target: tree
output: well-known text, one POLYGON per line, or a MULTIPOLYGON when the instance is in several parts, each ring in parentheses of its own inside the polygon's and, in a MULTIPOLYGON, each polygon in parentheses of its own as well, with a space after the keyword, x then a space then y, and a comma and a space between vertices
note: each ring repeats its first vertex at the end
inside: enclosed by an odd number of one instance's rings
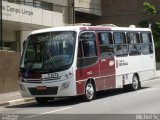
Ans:
POLYGON ((142 21, 138 24, 142 27, 148 27, 150 23, 151 25, 151 27, 153 34, 155 45, 156 48, 160 48, 160 21, 156 21, 155 22, 154 17, 157 17, 159 14, 159 12, 154 5, 147 2, 144 2, 143 4, 144 10, 147 15, 150 15, 150 18, 142 21))

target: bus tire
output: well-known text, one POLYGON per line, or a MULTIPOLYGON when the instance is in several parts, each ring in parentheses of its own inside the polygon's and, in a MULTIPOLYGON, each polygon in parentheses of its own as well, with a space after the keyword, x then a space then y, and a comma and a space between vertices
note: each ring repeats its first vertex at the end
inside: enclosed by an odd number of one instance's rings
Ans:
POLYGON ((44 97, 36 97, 35 99, 37 103, 42 104, 46 104, 47 103, 49 99, 44 97))
POLYGON ((141 85, 139 78, 137 74, 134 74, 132 79, 132 83, 130 88, 131 88, 132 91, 136 91, 136 90, 140 89, 141 85))
POLYGON ((95 97, 95 88, 92 82, 91 81, 87 81, 86 86, 85 84, 85 89, 84 100, 88 102, 94 99, 95 97))

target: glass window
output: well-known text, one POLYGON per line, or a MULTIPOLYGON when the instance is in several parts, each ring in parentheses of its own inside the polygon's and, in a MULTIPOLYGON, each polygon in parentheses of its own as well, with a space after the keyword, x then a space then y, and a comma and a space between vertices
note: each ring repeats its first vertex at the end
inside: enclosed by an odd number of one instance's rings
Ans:
POLYGON ((125 44, 126 42, 125 37, 125 33, 115 32, 114 35, 115 44, 125 44))
POLYGON ((74 49, 75 43, 76 33, 72 31, 59 31, 61 32, 56 31, 58 32, 42 33, 41 33, 29 36, 29 38, 26 45, 26 49, 25 49, 21 63, 21 67, 24 68, 28 68, 31 70, 44 69, 42 70, 54 71, 54 70, 58 71, 67 69, 72 63, 74 56, 74 49))
POLYGON ((81 53, 82 54, 78 56, 86 57, 90 57, 95 56, 97 55, 96 50, 96 44, 95 39, 96 41, 95 34, 91 32, 87 32, 83 33, 80 35, 79 48, 80 46, 79 51, 80 49, 79 54, 81 53))
POLYGON ((114 49, 113 45, 112 34, 108 32, 99 32, 98 35, 100 47, 100 51, 101 57, 113 57, 114 53, 114 49))
POLYGON ((143 43, 152 43, 152 41, 151 34, 149 33, 141 33, 142 44, 143 43))
POLYGON ((142 44, 142 53, 143 55, 152 54, 153 52, 153 48, 152 44, 142 44))
POLYGON ((153 47, 152 40, 151 33, 147 32, 143 32, 141 33, 142 47, 142 53, 143 55, 152 54, 153 52, 153 47))
POLYGON ((133 32, 129 32, 125 35, 127 35, 127 41, 129 45, 128 44, 129 51, 129 55, 140 55, 141 53, 141 46, 139 37, 139 33, 133 32))
POLYGON ((141 45, 139 44, 129 44, 129 55, 140 55, 141 53, 141 45))
POLYGON ((116 56, 124 56, 128 54, 128 52, 127 45, 116 45, 116 56))
POLYGON ((140 43, 139 34, 137 33, 127 33, 127 42, 130 44, 136 43, 140 43))
POLYGON ((115 52, 116 56, 124 56, 128 55, 128 46, 127 48, 125 33, 119 32, 115 32, 114 34, 115 48, 115 52))
POLYGON ((43 9, 53 11, 53 4, 51 3, 46 2, 42 1, 42 7, 43 9))
POLYGON ((78 56, 77 67, 80 68, 81 68, 85 67, 90 66, 96 63, 98 59, 96 49, 96 40, 95 33, 93 32, 84 32, 86 33, 81 33, 79 37, 79 41, 78 56))
POLYGON ((33 6, 33 0, 25 0, 25 5, 33 6))
POLYGON ((42 2, 38 0, 34 0, 34 6, 38 8, 42 8, 42 2))
POLYGON ((98 34, 99 40, 99 44, 102 45, 113 44, 112 35, 111 33, 103 32, 102 32, 98 34))

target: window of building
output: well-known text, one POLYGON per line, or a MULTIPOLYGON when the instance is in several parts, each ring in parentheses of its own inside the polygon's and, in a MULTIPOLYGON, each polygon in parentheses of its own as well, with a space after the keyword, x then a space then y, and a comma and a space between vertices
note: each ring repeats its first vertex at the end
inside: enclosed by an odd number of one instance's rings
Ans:
POLYGON ((115 45, 115 52, 116 56, 124 56, 128 55, 128 49, 125 36, 125 33, 121 32, 114 32, 113 37, 114 37, 115 45))
POLYGON ((42 7, 43 9, 53 11, 53 4, 51 3, 46 2, 42 1, 42 7))
POLYGON ((42 2, 38 0, 34 0, 34 7, 41 8, 42 8, 42 2))
POLYGON ((99 32, 98 35, 99 40, 100 52, 102 58, 107 57, 113 57, 114 53, 114 48, 113 44, 112 35, 110 32, 99 32))
POLYGON ((33 0, 24 0, 24 4, 26 5, 33 6, 33 0))

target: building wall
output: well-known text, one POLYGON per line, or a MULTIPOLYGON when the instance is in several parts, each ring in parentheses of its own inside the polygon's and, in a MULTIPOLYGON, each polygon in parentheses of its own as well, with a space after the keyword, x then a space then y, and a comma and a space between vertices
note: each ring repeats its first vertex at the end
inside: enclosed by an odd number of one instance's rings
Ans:
POLYGON ((2 0, 2 9, 3 29, 3 40, 2 38, 3 44, 3 49, 7 50, 18 51, 18 52, 22 51, 23 46, 22 45, 24 40, 26 40, 30 32, 34 30, 46 28, 51 27, 63 26, 72 23, 73 16, 71 4, 72 4, 72 0, 36 0, 36 2, 33 1, 35 0, 2 0))
POLYGON ((19 67, 20 57, 20 53, 16 52, 0 51, 0 59, 1 57, 0 62, 0 84, 1 82, 0 87, 0 93, 4 93, 8 92, 17 91, 19 87, 18 86, 18 75, 19 67))
MULTIPOLYGON (((159 8, 160 2, 159 0, 134 0, 134 3, 133 0, 102 0, 102 17, 98 18, 93 21, 94 24, 112 24, 110 23, 120 26, 128 26, 132 24, 135 24, 137 26, 140 21, 145 19, 149 19, 151 16, 145 14, 143 9, 143 3, 146 1, 151 3, 155 5, 160 12, 160 6, 159 8)), ((158 17, 154 17, 154 19, 159 19, 160 17, 160 16, 156 16, 158 17)))
POLYGON ((81 12, 87 13, 95 15, 100 16, 102 15, 101 6, 101 0, 75 0, 75 10, 81 12))

